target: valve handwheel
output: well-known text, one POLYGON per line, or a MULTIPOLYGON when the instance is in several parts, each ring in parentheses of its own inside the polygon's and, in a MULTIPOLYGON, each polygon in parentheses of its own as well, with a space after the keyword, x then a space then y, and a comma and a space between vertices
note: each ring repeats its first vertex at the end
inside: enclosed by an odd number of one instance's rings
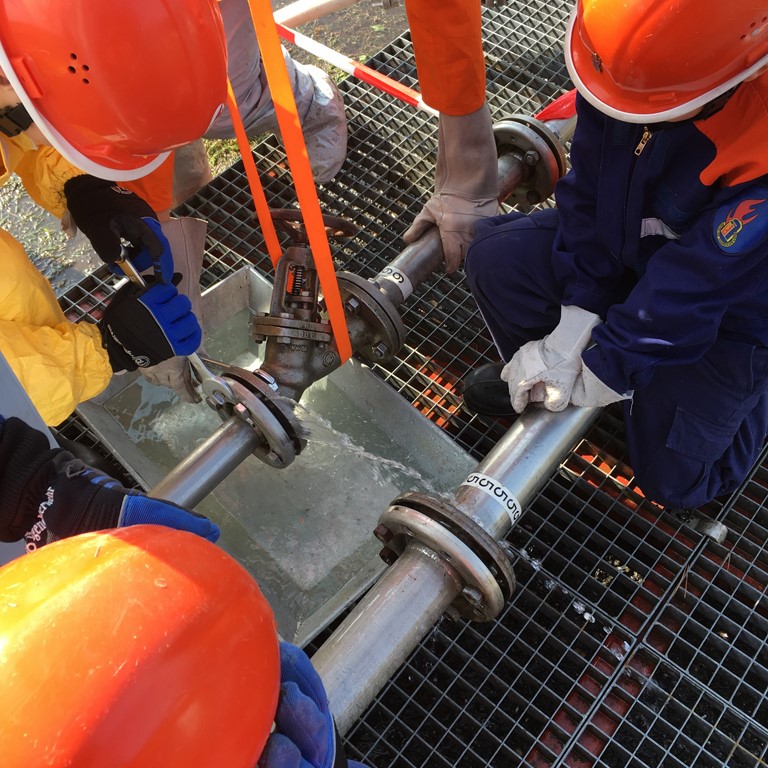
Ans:
MULTIPOLYGON (((303 215, 300 210, 291 208, 283 208, 279 209, 269 209, 276 228, 290 235, 294 242, 305 244, 309 242, 307 233, 304 223, 303 215)), ((342 239, 354 236, 358 231, 358 227, 341 217, 327 214, 323 214, 323 222, 329 239, 342 239)))

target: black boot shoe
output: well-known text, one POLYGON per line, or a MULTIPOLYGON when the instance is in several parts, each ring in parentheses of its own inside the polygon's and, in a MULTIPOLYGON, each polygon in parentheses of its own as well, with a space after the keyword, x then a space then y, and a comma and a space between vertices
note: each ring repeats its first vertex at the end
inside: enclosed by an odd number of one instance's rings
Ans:
POLYGON ((468 374, 463 380, 462 384, 464 405, 467 410, 475 414, 496 417, 507 417, 516 415, 511 403, 508 385, 500 378, 501 372, 505 364, 503 362, 484 364, 468 374))

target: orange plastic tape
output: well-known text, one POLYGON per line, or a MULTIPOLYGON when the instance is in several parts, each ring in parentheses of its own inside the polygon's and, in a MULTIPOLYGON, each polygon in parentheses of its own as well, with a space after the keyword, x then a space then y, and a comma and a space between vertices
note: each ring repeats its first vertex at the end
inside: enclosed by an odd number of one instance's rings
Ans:
POLYGON ((278 122, 304 223, 333 333, 342 364, 351 357, 352 349, 334 266, 323 218, 293 94, 269 0, 248 0, 252 18, 259 43, 266 76, 271 92, 278 122))
POLYGON ((228 79, 227 84, 227 104, 232 120, 235 134, 258 218, 273 267, 275 267, 282 254, 281 248, 271 215, 269 207, 250 147, 245 128, 242 121, 231 84, 228 79))

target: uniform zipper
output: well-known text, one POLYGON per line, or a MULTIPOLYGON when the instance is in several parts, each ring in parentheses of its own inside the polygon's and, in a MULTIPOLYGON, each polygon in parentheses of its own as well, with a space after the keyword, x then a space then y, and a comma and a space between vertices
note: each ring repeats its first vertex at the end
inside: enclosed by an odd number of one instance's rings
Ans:
POLYGON ((648 142, 651 138, 653 134, 648 128, 647 126, 644 126, 643 133, 634 151, 634 156, 639 156, 643 151, 648 142))

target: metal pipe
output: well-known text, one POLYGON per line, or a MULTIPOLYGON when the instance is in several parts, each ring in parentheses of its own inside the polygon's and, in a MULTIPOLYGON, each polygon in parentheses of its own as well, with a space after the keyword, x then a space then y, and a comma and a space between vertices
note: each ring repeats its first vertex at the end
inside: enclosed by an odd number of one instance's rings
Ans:
MULTIPOLYGON (((433 227, 420 237, 418 241, 408 246, 373 279, 394 306, 398 306, 413 293, 414 289, 438 270, 443 260, 442 246, 438 227, 433 227)), ((498 158, 499 200, 500 204, 525 180, 526 168, 521 158, 511 154, 505 154, 498 158)))
MULTIPOLYGON (((313 662, 323 680, 339 730, 343 734, 360 715, 392 674, 399 667, 457 595, 456 576, 450 577, 450 566, 436 554, 423 551, 414 556, 412 547, 404 553, 369 592, 350 615, 313 656, 313 662)), ((597 417, 600 409, 570 407, 561 412, 533 411, 524 414, 472 473, 489 476, 512 493, 523 510, 577 439, 597 417)), ((480 488, 462 484, 454 493, 457 506, 467 505, 473 519, 498 540, 510 531, 513 521, 505 508, 480 488)))
POLYGON ((296 26, 314 20, 323 16, 356 4, 360 0, 299 0, 275 11, 273 15, 276 22, 289 26, 296 26))
POLYGON ((250 424, 237 417, 231 417, 215 432, 201 444, 150 491, 149 496, 165 499, 185 507, 194 507, 215 488, 261 444, 261 437, 250 424))
MULTIPOLYGON (((597 417, 601 409, 569 407, 563 411, 555 413, 542 409, 530 409, 521 415, 488 455, 478 466, 474 474, 482 474, 492 478, 513 494, 521 510, 532 500, 540 489, 551 477, 563 458, 597 417)), ((492 495, 473 484, 463 484, 454 492, 455 504, 497 540, 504 538, 516 523, 492 495)))
POLYGON ((313 655, 312 660, 325 684, 337 728, 341 734, 346 733, 416 645, 432 628, 461 590, 462 586, 445 563, 428 550, 411 545, 367 594, 363 601, 347 618, 342 625, 313 655))

